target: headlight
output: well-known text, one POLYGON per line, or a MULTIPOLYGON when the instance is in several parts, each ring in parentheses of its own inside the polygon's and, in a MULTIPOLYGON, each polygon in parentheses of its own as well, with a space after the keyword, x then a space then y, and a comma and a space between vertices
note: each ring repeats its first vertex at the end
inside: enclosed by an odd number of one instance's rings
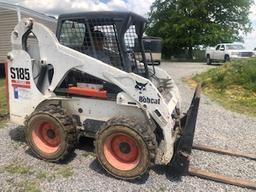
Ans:
POLYGON ((231 55, 238 56, 241 54, 238 52, 231 52, 231 55))

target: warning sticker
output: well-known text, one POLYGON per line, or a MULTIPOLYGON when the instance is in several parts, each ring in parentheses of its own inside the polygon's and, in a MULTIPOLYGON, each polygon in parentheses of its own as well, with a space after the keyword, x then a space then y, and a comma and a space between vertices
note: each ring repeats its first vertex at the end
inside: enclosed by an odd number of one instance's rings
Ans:
POLYGON ((11 80, 11 85, 15 88, 19 88, 30 89, 31 88, 30 81, 24 80, 11 80))
POLYGON ((19 99, 30 100, 31 98, 31 93, 30 89, 26 89, 22 88, 14 87, 14 97, 15 99, 19 99))

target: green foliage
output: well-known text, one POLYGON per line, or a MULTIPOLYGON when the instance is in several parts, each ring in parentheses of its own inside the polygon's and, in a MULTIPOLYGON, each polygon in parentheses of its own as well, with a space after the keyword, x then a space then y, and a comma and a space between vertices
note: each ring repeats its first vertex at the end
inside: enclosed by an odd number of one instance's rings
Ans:
POLYGON ((256 115, 256 58, 247 59, 243 60, 235 61, 202 73, 193 77, 194 80, 202 82, 202 86, 205 93, 215 99, 216 99, 227 107, 240 112, 252 114, 256 115))
POLYGON ((254 57, 253 59, 249 59, 237 61, 231 62, 233 63, 228 63, 220 67, 212 69, 199 75, 195 76, 196 81, 197 80, 202 80, 203 82, 203 86, 208 86, 214 87, 222 92, 223 91, 228 88, 232 86, 239 86, 246 90, 254 92, 256 92, 256 60, 254 57))
POLYGON ((192 54, 192 47, 199 45, 214 45, 221 42, 231 42, 241 40, 240 33, 242 32, 246 33, 251 30, 251 26, 249 18, 250 8, 253 2, 252 0, 235 0, 230 1, 216 0, 156 0, 152 6, 149 15, 149 24, 146 31, 148 35, 162 37, 164 46, 163 50, 166 52, 179 52, 187 48, 188 48, 192 54))
POLYGON ((0 79, 0 87, 4 87, 4 79, 0 79))
POLYGON ((5 115, 7 112, 7 107, 6 96, 4 83, 4 79, 0 79, 0 116, 3 115, 5 115))

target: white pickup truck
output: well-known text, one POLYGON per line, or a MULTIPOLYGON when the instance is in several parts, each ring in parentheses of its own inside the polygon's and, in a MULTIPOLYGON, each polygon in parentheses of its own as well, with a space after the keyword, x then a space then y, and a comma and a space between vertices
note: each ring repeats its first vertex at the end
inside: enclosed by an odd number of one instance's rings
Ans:
POLYGON ((241 44, 218 44, 216 47, 208 49, 206 49, 206 54, 207 64, 209 65, 213 63, 214 62, 224 62, 237 59, 248 58, 254 56, 254 52, 249 50, 246 50, 244 46, 241 44))

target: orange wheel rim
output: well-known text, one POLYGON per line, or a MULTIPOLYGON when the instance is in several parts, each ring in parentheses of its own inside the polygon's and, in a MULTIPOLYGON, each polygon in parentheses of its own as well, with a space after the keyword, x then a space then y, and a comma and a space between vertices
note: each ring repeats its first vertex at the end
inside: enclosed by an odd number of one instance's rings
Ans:
POLYGON ((107 138, 103 148, 104 148, 104 154, 106 159, 110 165, 117 169, 124 171, 129 171, 133 169, 139 164, 140 160, 141 153, 137 143, 132 137, 126 134, 121 133, 117 133, 112 135, 107 138))
POLYGON ((59 129, 55 127, 52 123, 46 122, 42 122, 33 130, 32 135, 32 139, 37 148, 43 152, 44 153, 49 153, 47 154, 54 153, 58 150, 61 142, 61 138, 59 129))

